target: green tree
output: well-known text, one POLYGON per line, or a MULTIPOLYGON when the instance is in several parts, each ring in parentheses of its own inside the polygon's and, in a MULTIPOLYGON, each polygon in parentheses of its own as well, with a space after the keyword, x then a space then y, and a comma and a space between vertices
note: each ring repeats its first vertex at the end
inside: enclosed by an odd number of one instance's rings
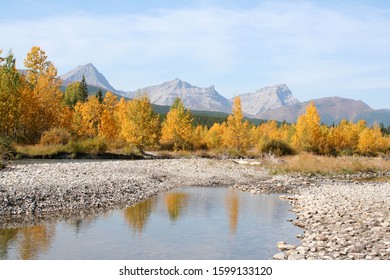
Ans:
POLYGON ((88 86, 85 79, 85 76, 83 75, 80 85, 81 97, 82 102, 86 102, 88 98, 88 86))
POLYGON ((75 106, 78 101, 83 102, 82 93, 81 83, 79 82, 73 82, 66 87, 65 94, 65 103, 69 108, 74 109, 75 106))
POLYGON ((97 100, 98 98, 99 103, 103 103, 103 94, 101 90, 102 89, 99 89, 95 96, 96 96, 97 100))
POLYGON ((21 93, 21 79, 15 65, 15 61, 14 56, 11 51, 10 51, 7 57, 4 58, 4 64, 0 64, 0 135, 6 136, 12 138, 10 139, 16 140, 17 136, 17 131, 19 124, 21 111, 19 105, 21 93))

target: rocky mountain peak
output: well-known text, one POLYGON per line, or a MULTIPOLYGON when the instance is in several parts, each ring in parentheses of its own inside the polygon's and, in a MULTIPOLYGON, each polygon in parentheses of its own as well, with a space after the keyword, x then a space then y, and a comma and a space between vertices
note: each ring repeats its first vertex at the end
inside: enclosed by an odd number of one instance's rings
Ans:
POLYGON ((60 76, 60 78, 65 86, 73 82, 81 81, 83 76, 84 76, 87 84, 93 86, 107 90, 117 92, 110 84, 107 80, 97 69, 92 63, 89 63, 84 65, 80 65, 74 69, 65 74, 60 76))
POLYGON ((292 93, 286 84, 278 84, 276 85, 262 88, 256 91, 251 93, 247 93, 240 95, 242 107, 243 112, 253 116, 266 111, 270 109, 274 109, 276 108, 294 104, 299 103, 298 99, 294 97, 292 93))

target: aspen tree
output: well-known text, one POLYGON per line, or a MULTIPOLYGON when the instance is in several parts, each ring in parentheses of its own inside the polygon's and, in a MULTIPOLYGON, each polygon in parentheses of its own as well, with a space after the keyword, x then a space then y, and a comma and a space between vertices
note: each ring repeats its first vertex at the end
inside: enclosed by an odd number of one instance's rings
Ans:
POLYGON ((157 114, 155 114, 151 105, 150 100, 146 94, 139 96, 134 99, 127 102, 126 110, 122 112, 123 116, 121 124, 121 134, 128 143, 138 148, 142 152, 145 147, 153 145, 157 143, 159 138, 159 118, 157 114))
POLYGON ((224 146, 230 149, 234 150, 240 154, 245 152, 249 148, 250 142, 249 126, 249 122, 243 120, 244 118, 242 111, 240 97, 235 97, 233 104, 233 114, 228 116, 227 123, 226 121, 226 126, 223 137, 223 142, 224 146))
POLYGON ((162 125, 162 133, 160 141, 161 144, 166 146, 171 147, 175 150, 183 150, 191 148, 192 138, 192 118, 189 110, 185 109, 183 102, 178 98, 177 98, 169 111, 165 120, 162 125))

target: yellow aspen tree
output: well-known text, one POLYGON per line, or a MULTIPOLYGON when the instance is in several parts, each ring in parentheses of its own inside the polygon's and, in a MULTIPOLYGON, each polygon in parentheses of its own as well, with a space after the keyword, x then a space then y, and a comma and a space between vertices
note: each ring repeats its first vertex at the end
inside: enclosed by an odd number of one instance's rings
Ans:
POLYGON ((101 121, 99 125, 99 135, 100 135, 106 139, 111 141, 116 139, 119 132, 118 133, 118 128, 117 121, 115 117, 115 112, 116 106, 118 102, 117 97, 110 92, 108 91, 105 96, 103 100, 103 104, 102 108, 103 108, 101 116, 101 121))
POLYGON ((28 142, 35 143, 39 140, 42 133, 60 125, 61 121, 61 113, 64 105, 63 100, 63 94, 60 89, 61 82, 57 77, 57 70, 51 62, 46 60, 47 58, 45 52, 38 47, 33 47, 27 55, 27 57, 24 62, 25 67, 28 69, 26 78, 28 83, 28 89, 22 91, 21 103, 22 117, 21 117, 25 131, 24 139, 28 142))
POLYGON ((208 148, 207 147, 206 142, 206 137, 208 130, 206 126, 204 127, 201 125, 199 125, 194 128, 193 133, 192 139, 193 141, 193 146, 195 150, 208 148))
POLYGON ((165 120, 162 125, 162 127, 160 143, 165 146, 171 148, 175 150, 183 150, 190 149, 192 144, 192 119, 191 114, 189 110, 185 109, 183 102, 178 98, 177 98, 169 111, 165 120))
POLYGON ((231 149, 240 154, 245 152, 249 147, 250 143, 249 125, 249 121, 244 121, 244 117, 242 111, 240 97, 235 97, 233 104, 233 114, 229 115, 226 124, 226 126, 223 137, 223 143, 226 148, 231 149))
POLYGON ((293 136, 292 143, 295 149, 301 151, 305 151, 315 153, 319 153, 319 141, 321 141, 320 117, 315 106, 312 101, 306 108, 306 113, 300 116, 297 121, 295 129, 296 129, 295 135, 293 136))
POLYGON ((138 148, 142 153, 145 147, 154 145, 158 142, 160 129, 159 124, 159 119, 158 115, 154 112, 152 107, 148 96, 144 94, 133 99, 127 102, 127 106, 124 117, 121 124, 121 134, 124 138, 129 144, 138 148))
POLYGON ((102 105, 99 101, 95 96, 90 96, 87 102, 83 103, 79 102, 75 105, 74 110, 72 126, 73 131, 79 136, 85 138, 95 138, 98 134, 98 130, 101 118, 102 109, 102 105))
POLYGON ((121 113, 125 115, 122 117, 123 121, 121 124, 121 133, 128 143, 138 148, 142 152, 145 147, 153 145, 158 142, 159 134, 159 119, 157 114, 155 114, 152 107, 148 96, 146 94, 138 96, 132 100, 127 102, 125 111, 121 113))
POLYGON ((225 125, 225 124, 214 123, 214 124, 208 131, 205 138, 205 141, 208 149, 211 150, 220 149, 222 146, 222 141, 225 125))
POLYGON ((360 134, 357 148, 360 153, 366 155, 374 155, 379 152, 382 151, 382 146, 383 142, 382 133, 378 125, 375 124, 373 128, 370 128, 366 127, 360 134))

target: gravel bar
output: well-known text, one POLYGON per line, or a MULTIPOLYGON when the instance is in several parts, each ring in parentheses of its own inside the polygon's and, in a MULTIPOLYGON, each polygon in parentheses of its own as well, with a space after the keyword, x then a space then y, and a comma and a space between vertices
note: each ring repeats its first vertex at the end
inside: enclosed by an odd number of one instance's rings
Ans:
POLYGON ((280 242, 276 245, 282 252, 274 256, 275 259, 284 259, 297 260, 301 259, 344 260, 359 260, 363 259, 370 260, 390 260, 390 183, 350 183, 341 182, 332 184, 323 184, 316 187, 302 188, 298 196, 293 197, 283 196, 284 199, 289 199, 294 206, 293 211, 297 213, 297 218, 293 223, 298 226, 304 228, 304 235, 298 237, 302 238, 302 244, 297 246, 280 242))

